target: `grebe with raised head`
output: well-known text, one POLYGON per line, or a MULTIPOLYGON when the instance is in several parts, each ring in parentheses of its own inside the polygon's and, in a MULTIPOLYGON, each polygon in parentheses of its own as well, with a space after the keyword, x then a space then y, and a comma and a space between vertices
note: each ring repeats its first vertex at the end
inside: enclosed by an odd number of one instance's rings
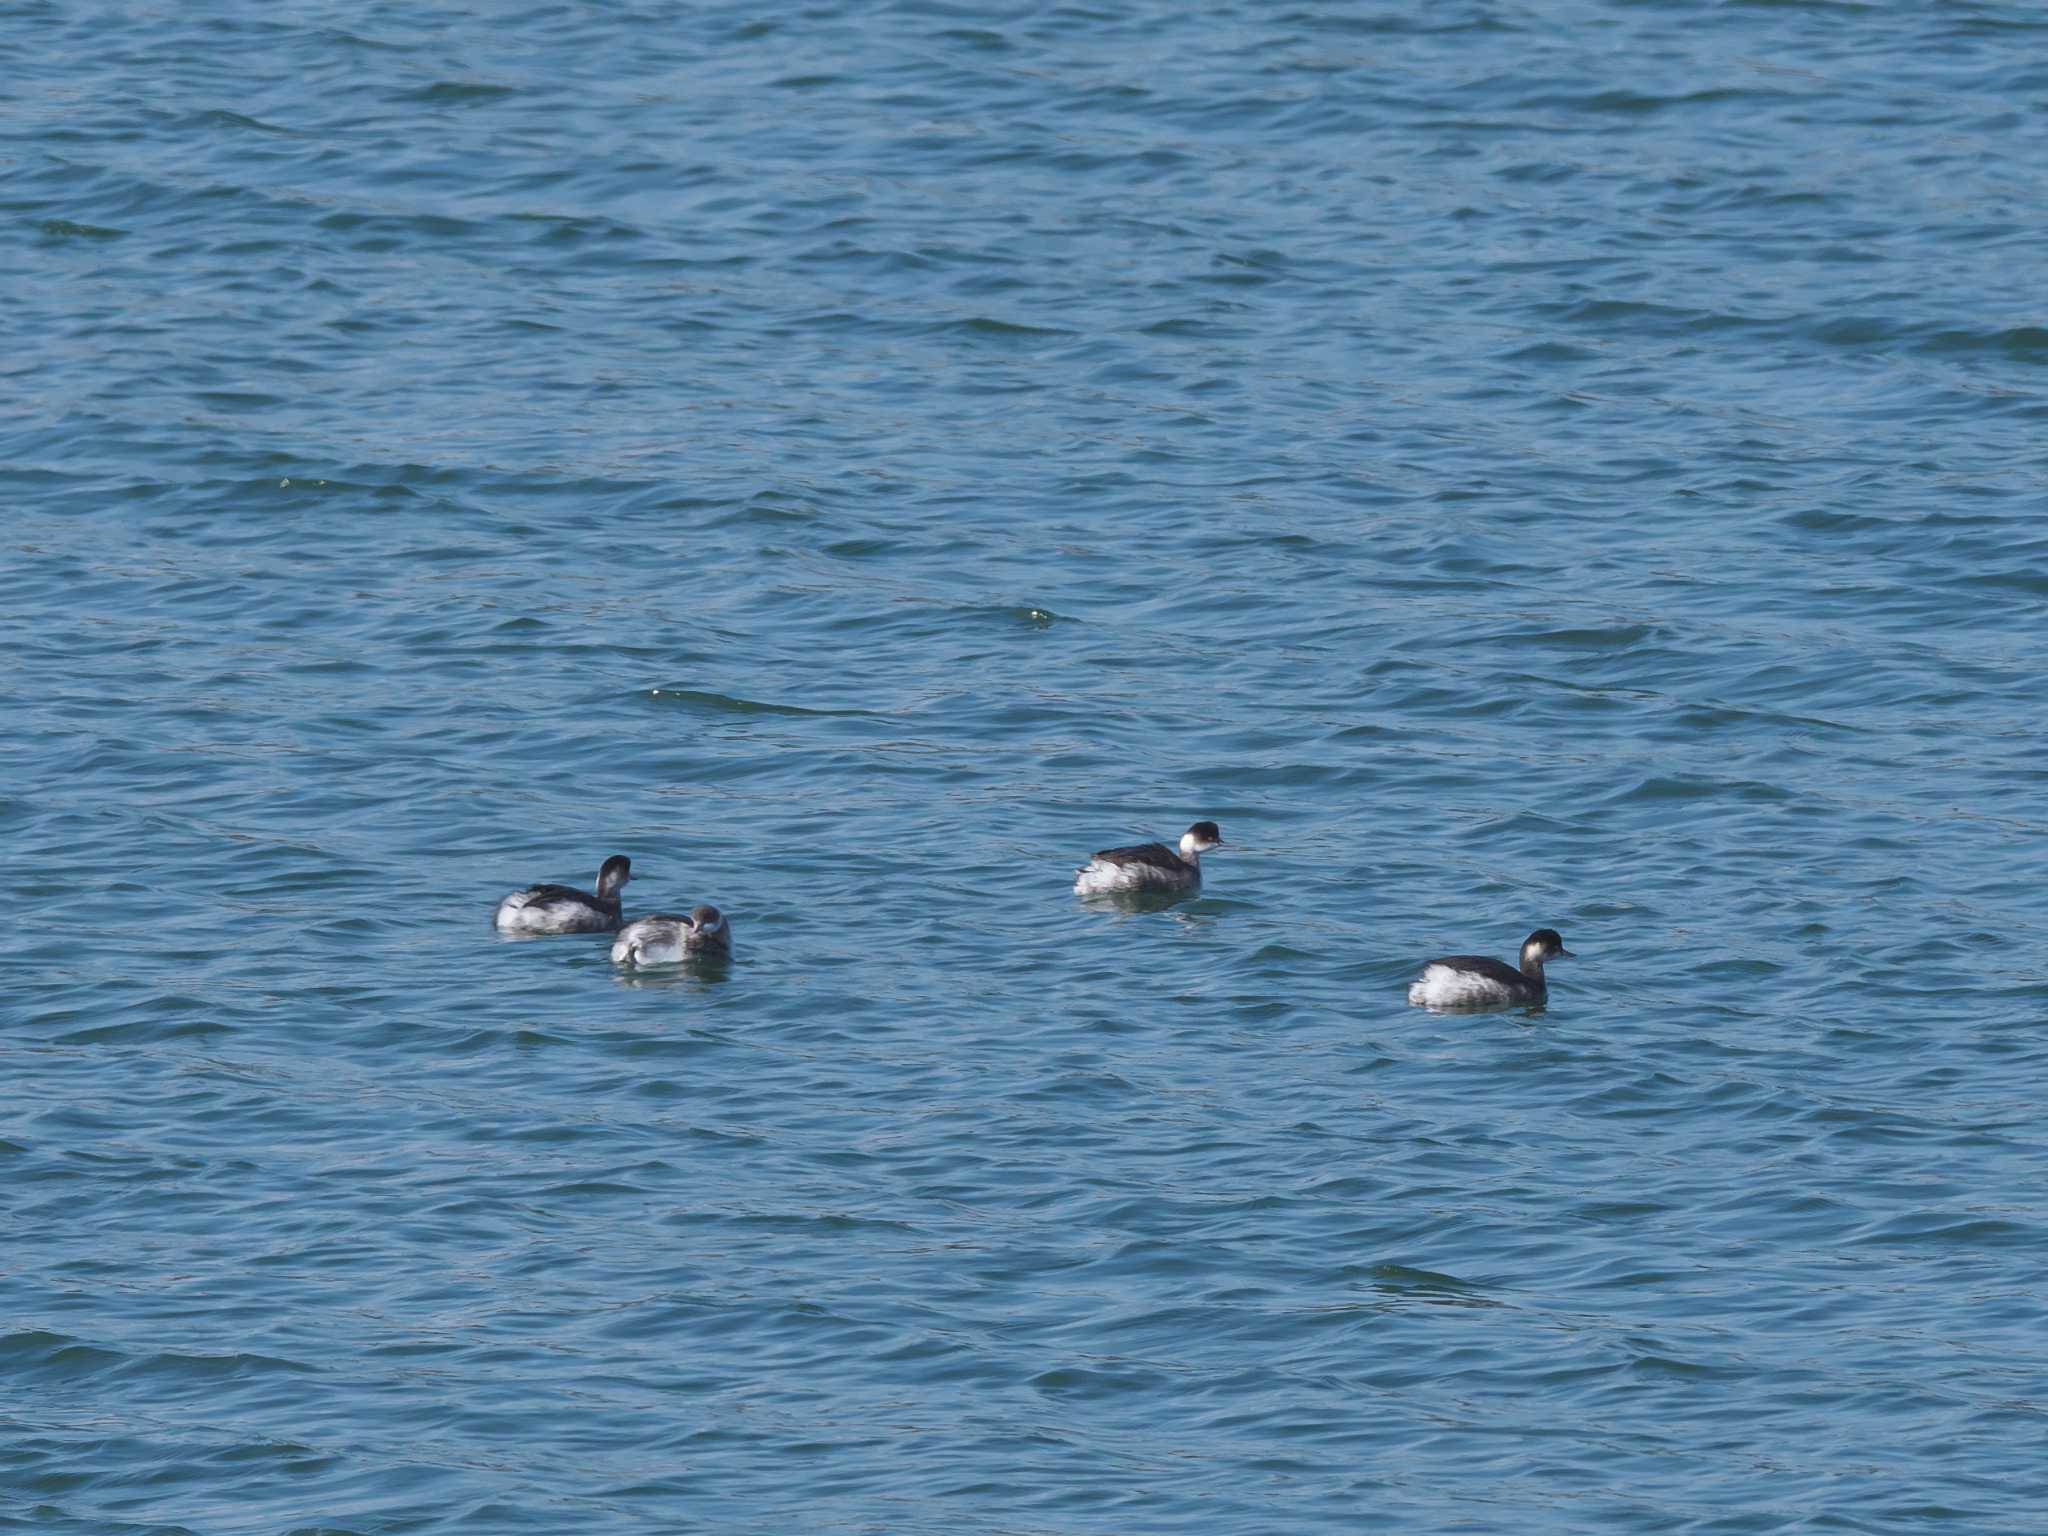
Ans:
POLYGON ((595 895, 559 884, 538 884, 507 895, 496 908, 493 921, 498 931, 510 934, 554 934, 608 931, 618 927, 621 920, 620 890, 631 878, 629 857, 615 854, 605 860, 598 874, 595 895))
POLYGON ((1197 893, 1201 886, 1200 855, 1223 845, 1220 829, 1214 821, 1198 821, 1180 837, 1178 852, 1158 842, 1099 851, 1079 870, 1072 890, 1079 895, 1122 893, 1197 893))
POLYGON ((1547 999, 1544 962, 1560 957, 1573 958, 1556 930, 1545 928, 1531 933, 1521 946, 1518 970, 1492 957, 1462 955, 1443 957, 1427 963, 1420 977, 1409 986, 1407 997, 1411 1004, 1436 1008, 1474 1008, 1509 1004, 1542 1005, 1547 999))

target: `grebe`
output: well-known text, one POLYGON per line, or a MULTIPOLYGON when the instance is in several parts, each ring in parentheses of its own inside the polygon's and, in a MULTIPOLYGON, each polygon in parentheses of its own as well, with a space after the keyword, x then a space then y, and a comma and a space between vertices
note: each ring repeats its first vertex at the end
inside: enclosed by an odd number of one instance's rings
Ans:
POLYGON ((553 934, 608 931, 617 927, 621 920, 620 888, 631 879, 629 857, 616 855, 605 860, 598 875, 595 895, 559 884, 538 884, 510 894, 501 901, 494 914, 494 926, 502 933, 527 934, 553 934))
POLYGON ((1201 890, 1200 855, 1223 845, 1219 827, 1213 820, 1194 823, 1180 838, 1178 852, 1158 843, 1098 851, 1087 865, 1078 870, 1073 892, 1080 895, 1149 892, 1192 894, 1201 890))
POLYGON ((726 957, 731 953, 730 924, 717 908, 708 904, 696 906, 688 915, 653 914, 628 924, 619 932, 609 955, 615 964, 645 966, 675 963, 686 959, 726 957))
POLYGON ((1547 999, 1544 962, 1558 957, 1573 958, 1555 929, 1543 928, 1532 933, 1521 946, 1519 971, 1491 957, 1459 955, 1435 959, 1426 965, 1420 978, 1411 984, 1407 993, 1410 1004, 1439 1008, 1482 1007, 1509 1004, 1542 1005, 1547 999))

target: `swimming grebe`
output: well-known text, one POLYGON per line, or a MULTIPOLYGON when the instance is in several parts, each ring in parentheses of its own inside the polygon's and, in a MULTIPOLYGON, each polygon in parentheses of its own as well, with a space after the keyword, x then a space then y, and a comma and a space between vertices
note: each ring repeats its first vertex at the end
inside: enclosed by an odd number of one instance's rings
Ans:
POLYGON ((611 960, 616 964, 646 966, 675 963, 686 959, 723 957, 731 954, 730 924, 717 908, 708 904, 696 906, 688 915, 653 914, 625 925, 611 948, 611 960))
POLYGON ((1459 955, 1440 958, 1427 963, 1420 978, 1410 985, 1407 996, 1411 1004, 1440 1008, 1481 1007, 1508 1004, 1543 1004, 1548 994, 1543 964, 1551 959, 1572 956, 1555 930, 1547 928, 1534 931, 1521 946, 1519 971, 1491 957, 1459 955))
POLYGON ((553 934, 608 931, 619 926, 621 918, 620 888, 631 879, 629 857, 616 855, 605 860, 598 875, 595 895, 559 884, 538 884, 510 894, 497 906, 493 921, 499 932, 523 934, 553 934))
POLYGON ((1079 895, 1148 892, 1192 894, 1201 890, 1200 854, 1224 845, 1218 825, 1211 820, 1194 823, 1180 838, 1178 852, 1158 843, 1097 851, 1088 865, 1079 869, 1073 889, 1079 895))

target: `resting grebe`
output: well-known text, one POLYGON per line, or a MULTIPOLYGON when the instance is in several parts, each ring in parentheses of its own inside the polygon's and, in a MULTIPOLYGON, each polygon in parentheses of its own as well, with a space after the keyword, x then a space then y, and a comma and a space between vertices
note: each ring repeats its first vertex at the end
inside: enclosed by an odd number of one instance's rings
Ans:
POLYGON ((611 948, 611 960, 616 964, 647 966, 675 963, 692 958, 728 957, 732 948, 729 923, 714 905, 699 905, 685 916, 654 914, 625 925, 611 948))
POLYGON ((1427 964, 1420 978, 1410 985, 1407 998, 1412 1004, 1441 1008, 1498 1006, 1504 1004, 1543 1004, 1548 996, 1544 968, 1546 960, 1572 956, 1555 930, 1546 928, 1533 932, 1521 946, 1519 971, 1491 957, 1463 956, 1442 957, 1427 964))
POLYGON ((629 858, 617 854, 605 860, 598 875, 595 895, 558 884, 538 884, 508 895, 498 906, 493 919, 495 927, 503 933, 550 934, 609 931, 619 926, 621 918, 620 888, 631 879, 629 858))
POLYGON ((1076 894, 1155 892, 1191 894, 1201 890, 1200 855, 1224 844, 1217 823, 1203 820, 1192 825, 1181 837, 1178 852, 1156 843, 1098 851, 1087 865, 1079 869, 1073 889, 1076 894))

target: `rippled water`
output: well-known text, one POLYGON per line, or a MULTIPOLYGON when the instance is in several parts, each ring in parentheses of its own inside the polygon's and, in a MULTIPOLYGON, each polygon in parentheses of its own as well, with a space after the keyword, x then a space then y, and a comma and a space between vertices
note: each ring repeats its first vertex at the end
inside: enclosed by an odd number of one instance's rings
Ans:
POLYGON ((2041 890, 2048 370, 2048 19, 2025 5, 1311 3, 1290 8, 648 7, 16 7, 0 19, 0 399, 0 818, 20 920, 0 962, 8 1100, 0 1126, 0 1529, 46 1532, 814 1531, 2038 1532, 2043 1512, 2048 897, 2041 890), (628 911, 718 902, 739 946, 727 973, 615 974, 599 937, 499 941, 489 909, 529 880, 588 881, 606 853, 634 857, 628 911), (1445 949, 1504 954, 1548 923, 1576 950, 1545 1011, 1442 1016, 1405 1005, 1404 982, 1445 949), (1080 857, 1207 817, 1225 828, 1202 898, 1156 913, 1087 906, 1067 889, 1080 857))

